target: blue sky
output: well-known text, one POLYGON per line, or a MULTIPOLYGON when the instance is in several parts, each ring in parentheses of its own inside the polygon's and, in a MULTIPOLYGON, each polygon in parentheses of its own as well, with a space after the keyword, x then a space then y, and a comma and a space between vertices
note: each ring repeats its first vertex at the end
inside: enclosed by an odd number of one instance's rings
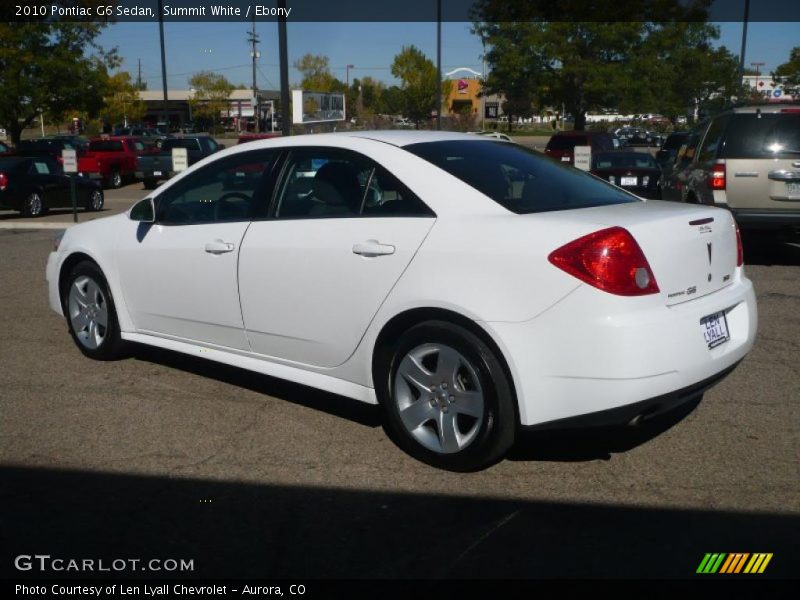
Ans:
MULTIPOLYGON (((287 32, 290 65, 305 53, 329 56, 332 73, 343 81, 346 75, 345 65, 352 64, 350 79, 369 75, 390 84, 396 83, 389 70, 393 59, 404 45, 414 44, 434 61, 436 50, 436 23, 293 23, 289 22, 287 32)), ((250 25, 246 23, 167 23, 165 27, 168 83, 169 89, 187 89, 190 75, 198 70, 213 70, 225 75, 233 84, 251 84, 250 46, 245 42, 250 25)), ((157 23, 128 22, 112 25, 105 30, 99 42, 106 47, 117 46, 124 61, 123 68, 136 77, 137 60, 141 59, 143 77, 151 90, 161 90, 160 52, 157 23)), ((746 62, 765 62, 762 72, 768 72, 787 60, 792 47, 800 44, 800 23, 759 23, 749 23, 746 62)), ((471 23, 442 23, 442 57, 443 73, 458 67, 468 67, 480 72, 482 48, 478 37, 470 33, 471 23)), ((260 89, 279 89, 277 24, 264 22, 256 25, 261 41, 257 77, 260 89)), ((720 23, 721 36, 718 44, 725 45, 735 54, 739 53, 743 23, 720 23)), ((300 82, 300 75, 290 66, 290 83, 300 82)))

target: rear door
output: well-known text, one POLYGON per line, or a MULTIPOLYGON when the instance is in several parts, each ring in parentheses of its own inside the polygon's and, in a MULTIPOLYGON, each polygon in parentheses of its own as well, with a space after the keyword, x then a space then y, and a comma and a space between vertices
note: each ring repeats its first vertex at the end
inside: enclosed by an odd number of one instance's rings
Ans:
POLYGON ((322 367, 333 367, 344 363, 355 350, 377 311, 410 262, 435 221, 433 213, 387 170, 360 154, 332 148, 298 148, 289 153, 270 219, 252 222, 243 241, 239 259, 239 281, 242 311, 248 339, 254 351, 274 358, 322 367))
POLYGON ((796 210, 800 207, 800 112, 778 112, 774 113, 739 113, 734 115, 722 154, 725 160, 727 177, 726 196, 730 208, 739 209, 796 210))

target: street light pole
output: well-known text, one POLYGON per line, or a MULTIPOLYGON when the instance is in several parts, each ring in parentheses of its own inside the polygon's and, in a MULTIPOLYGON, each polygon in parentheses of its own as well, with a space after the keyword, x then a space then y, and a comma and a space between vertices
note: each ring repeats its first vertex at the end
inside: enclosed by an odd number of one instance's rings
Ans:
POLYGON ((744 70, 746 47, 749 12, 749 8, 750 0, 745 0, 744 13, 742 39, 739 69, 740 79, 744 74, 744 70))
POLYGON ((442 91, 441 55, 441 27, 442 13, 441 0, 437 0, 437 93, 436 126, 436 130, 441 130, 442 91))
POLYGON ((167 131, 163 133, 169 133, 168 93, 165 54, 164 28, 163 19, 163 0, 158 0, 160 44, 161 63, 162 71, 163 105, 163 114, 165 125, 167 131))
POLYGON ((278 0, 277 4, 281 15, 278 19, 279 47, 280 78, 281 92, 281 114, 282 120, 281 127, 283 136, 291 135, 290 108, 289 78, 288 71, 287 27, 286 8, 286 0, 278 0))

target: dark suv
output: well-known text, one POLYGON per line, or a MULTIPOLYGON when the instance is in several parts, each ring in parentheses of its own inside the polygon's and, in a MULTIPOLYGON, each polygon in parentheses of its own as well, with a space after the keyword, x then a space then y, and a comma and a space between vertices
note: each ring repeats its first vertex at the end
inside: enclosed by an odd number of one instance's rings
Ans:
POLYGON ((550 139, 545 149, 545 154, 563 162, 574 164, 574 147, 579 146, 591 146, 592 154, 599 152, 607 152, 618 150, 621 146, 620 140, 613 133, 590 131, 565 131, 554 134, 550 139))
POLYGON ((800 227, 800 106, 794 105, 742 107, 719 115, 700 125, 690 136, 686 144, 680 149, 673 169, 665 178, 664 198, 718 206, 730 209, 742 228, 777 229, 792 229, 800 227))

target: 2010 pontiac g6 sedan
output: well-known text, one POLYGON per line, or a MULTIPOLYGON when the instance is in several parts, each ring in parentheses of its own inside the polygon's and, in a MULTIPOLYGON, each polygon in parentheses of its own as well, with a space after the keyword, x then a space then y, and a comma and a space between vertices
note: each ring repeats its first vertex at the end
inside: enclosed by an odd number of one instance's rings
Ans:
POLYGON ((696 397, 730 371, 751 349, 757 328, 756 298, 743 270, 741 241, 730 213, 716 208, 643 200, 582 172, 517 145, 464 134, 394 131, 314 135, 259 141, 220 152, 185 171, 122 214, 78 225, 67 231, 48 260, 49 302, 63 316, 78 347, 86 356, 104 361, 122 356, 126 342, 137 342, 203 357, 383 406, 391 437, 412 456, 441 468, 462 471, 480 469, 502 458, 521 429, 634 422, 696 397))

